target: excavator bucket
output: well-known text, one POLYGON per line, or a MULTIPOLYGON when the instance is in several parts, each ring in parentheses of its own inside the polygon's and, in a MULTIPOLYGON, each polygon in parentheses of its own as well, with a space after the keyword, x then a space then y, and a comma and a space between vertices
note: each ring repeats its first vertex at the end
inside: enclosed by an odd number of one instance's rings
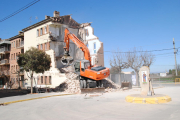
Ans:
POLYGON ((64 65, 70 65, 73 61, 73 57, 65 55, 61 58, 61 63, 64 65))

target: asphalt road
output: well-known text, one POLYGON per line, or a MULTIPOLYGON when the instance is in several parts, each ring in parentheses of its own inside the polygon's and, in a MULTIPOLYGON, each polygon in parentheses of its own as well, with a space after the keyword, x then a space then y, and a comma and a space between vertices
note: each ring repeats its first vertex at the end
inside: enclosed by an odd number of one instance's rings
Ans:
POLYGON ((22 102, 18 103, 10 104, 6 106, 0 106, 0 119, 5 120, 35 120, 179 120, 180 118, 180 87, 165 87, 161 88, 155 89, 155 94, 163 94, 168 95, 172 98, 172 102, 161 104, 137 104, 129 103, 125 102, 125 98, 127 95, 140 93, 139 89, 134 89, 126 91, 115 92, 111 93, 106 93, 103 95, 96 97, 92 97, 88 95, 87 96, 83 95, 76 95, 60 96, 41 99, 22 102))

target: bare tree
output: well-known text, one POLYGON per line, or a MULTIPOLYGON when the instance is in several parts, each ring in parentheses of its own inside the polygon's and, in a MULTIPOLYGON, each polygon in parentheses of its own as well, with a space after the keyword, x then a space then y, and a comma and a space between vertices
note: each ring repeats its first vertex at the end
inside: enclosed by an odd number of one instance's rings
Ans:
POLYGON ((126 59, 126 55, 120 52, 118 48, 117 52, 114 52, 112 58, 110 58, 110 63, 111 69, 112 69, 117 72, 120 73, 121 73, 122 69, 124 69, 128 68, 128 64, 126 59))
POLYGON ((155 58, 154 60, 155 56, 153 54, 146 51, 141 53, 141 58, 143 62, 143 66, 147 66, 150 67, 150 65, 154 62, 155 58))
POLYGON ((142 66, 146 66, 151 67, 149 66, 153 63, 154 59, 154 55, 150 53, 142 51, 143 50, 137 51, 137 50, 135 47, 133 50, 128 52, 127 54, 128 66, 134 70, 136 74, 136 85, 140 86, 139 85, 139 70, 142 66))
POLYGON ((139 86, 139 76, 138 75, 140 67, 143 65, 143 62, 141 58, 142 55, 140 54, 143 52, 137 52, 136 48, 132 49, 134 50, 128 52, 127 54, 128 66, 134 70, 136 74, 136 85, 139 86))

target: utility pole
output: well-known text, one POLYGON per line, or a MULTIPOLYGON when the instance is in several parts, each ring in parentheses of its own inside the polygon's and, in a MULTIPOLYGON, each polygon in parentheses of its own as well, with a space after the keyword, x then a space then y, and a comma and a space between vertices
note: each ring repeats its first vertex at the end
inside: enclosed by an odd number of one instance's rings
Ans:
POLYGON ((173 41, 174 51, 175 63, 176 75, 177 77, 177 67, 176 56, 176 52, 177 54, 175 47, 175 42, 173 37, 173 41))

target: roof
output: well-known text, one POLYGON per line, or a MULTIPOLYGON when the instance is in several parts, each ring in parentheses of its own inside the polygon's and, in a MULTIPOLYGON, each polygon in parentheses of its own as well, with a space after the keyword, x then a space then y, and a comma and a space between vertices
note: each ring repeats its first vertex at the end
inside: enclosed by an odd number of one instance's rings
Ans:
POLYGON ((9 40, 8 42, 8 39, 4 39, 0 41, 0 45, 5 44, 11 44, 9 40))
POLYGON ((24 37, 24 33, 21 33, 8 39, 9 41, 13 40, 17 38, 23 38, 24 37))
POLYGON ((21 30, 25 32, 41 25, 45 24, 49 22, 57 23, 64 24, 68 25, 70 28, 76 28, 74 29, 79 28, 80 24, 78 23, 73 19, 72 19, 70 15, 64 15, 66 16, 52 17, 48 17, 48 18, 37 23, 23 29, 21 30))

